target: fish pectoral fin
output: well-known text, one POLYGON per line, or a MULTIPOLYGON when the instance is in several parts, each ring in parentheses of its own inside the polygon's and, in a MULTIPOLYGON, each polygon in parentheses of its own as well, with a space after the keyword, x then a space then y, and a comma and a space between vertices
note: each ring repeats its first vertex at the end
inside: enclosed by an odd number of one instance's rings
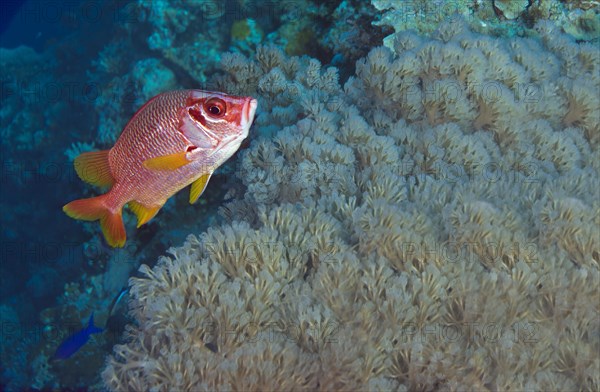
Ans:
POLYGON ((186 157, 186 152, 181 152, 157 157, 148 159, 143 162, 144 167, 151 170, 163 170, 170 171, 175 170, 181 167, 186 165, 191 162, 186 157))
POLYGON ((74 168, 79 177, 84 181, 97 186, 105 187, 112 186, 115 182, 110 169, 108 157, 110 150, 105 150, 101 151, 95 151, 82 153, 74 159, 74 168))
POLYGON ((163 204, 151 207, 148 207, 132 199, 128 204, 129 209, 134 212, 137 217, 138 222, 136 227, 138 228, 146 223, 153 218, 162 207, 163 204))
POLYGON ((198 199, 204 191, 207 185, 212 174, 211 172, 204 174, 199 178, 191 184, 190 195, 190 199, 189 197, 190 204, 194 204, 198 199))

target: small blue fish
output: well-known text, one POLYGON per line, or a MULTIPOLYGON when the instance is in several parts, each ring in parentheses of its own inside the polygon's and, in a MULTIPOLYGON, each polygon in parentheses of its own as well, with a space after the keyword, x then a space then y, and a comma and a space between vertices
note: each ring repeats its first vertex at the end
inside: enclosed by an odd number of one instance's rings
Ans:
POLYGON ((103 329, 94 326, 94 322, 93 318, 94 314, 92 313, 89 319, 87 327, 86 327, 79 331, 66 338, 57 349, 52 359, 66 359, 70 357, 79 350, 82 346, 86 344, 91 334, 103 332, 103 329))

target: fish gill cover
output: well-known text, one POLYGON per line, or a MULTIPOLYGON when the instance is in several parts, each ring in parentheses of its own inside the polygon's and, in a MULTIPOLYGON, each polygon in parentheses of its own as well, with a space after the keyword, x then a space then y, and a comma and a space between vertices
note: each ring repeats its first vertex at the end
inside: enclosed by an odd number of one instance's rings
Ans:
POLYGON ((174 1, 84 2, 61 5, 45 0, 26 2, 3 38, 21 29, 37 30, 27 48, 2 39, 0 54, 2 78, 2 191, 1 383, 3 389, 50 388, 88 388, 92 390, 409 390, 472 389, 598 390, 600 383, 600 322, 599 315, 600 205, 598 191, 599 97, 598 8, 595 2, 395 1, 174 1), (182 88, 200 88, 258 97, 259 108, 247 148, 215 174, 197 206, 189 206, 187 194, 177 195, 147 227, 135 233, 135 215, 123 214, 130 238, 124 250, 108 248, 93 225, 70 222, 59 208, 74 197, 98 195, 78 181, 70 163, 82 152, 109 148, 138 107, 157 93, 182 88), (97 326, 106 328, 67 360, 50 360, 60 343, 82 328, 94 311, 97 326), (132 275, 129 318, 117 324, 112 305, 132 275))

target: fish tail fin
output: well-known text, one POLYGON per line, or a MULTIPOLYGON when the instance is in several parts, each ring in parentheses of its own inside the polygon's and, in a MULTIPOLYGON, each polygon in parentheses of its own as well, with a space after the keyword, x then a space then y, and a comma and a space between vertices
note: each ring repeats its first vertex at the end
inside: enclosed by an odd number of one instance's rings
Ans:
POLYGON ((89 319, 87 328, 86 329, 89 334, 98 333, 104 332, 103 331, 103 329, 99 328, 94 325, 94 313, 92 313, 89 319))
POLYGON ((85 199, 81 199, 75 200, 67 204, 63 207, 63 211, 72 218, 87 221, 91 221, 100 220, 101 229, 108 244, 113 247, 123 247, 126 240, 126 235, 121 209, 116 212, 112 212, 106 205, 107 194, 85 199))

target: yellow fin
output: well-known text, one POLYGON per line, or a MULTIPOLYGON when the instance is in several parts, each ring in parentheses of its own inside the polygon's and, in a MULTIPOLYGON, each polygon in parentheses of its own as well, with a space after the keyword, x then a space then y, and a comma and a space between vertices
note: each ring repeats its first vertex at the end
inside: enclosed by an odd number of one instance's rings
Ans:
POLYGON ((204 191, 207 185, 212 173, 210 172, 203 175, 192 183, 190 191, 190 199, 189 197, 190 204, 194 204, 198 199, 204 191))
POLYGON ((91 198, 75 200, 69 203, 63 207, 63 211, 69 216, 73 218, 88 221, 100 220, 101 229, 108 244, 113 247, 123 247, 126 241, 126 234, 120 209, 116 212, 112 212, 106 207, 105 202, 107 198, 106 194, 91 198))
POLYGON ((104 187, 105 186, 112 186, 114 182, 114 179, 111 173, 108 158, 109 150, 105 150, 101 151, 97 151, 82 153, 74 159, 74 167, 76 172, 81 179, 93 185, 104 187))
POLYGON ((162 206, 160 205, 152 207, 148 207, 134 200, 133 200, 128 203, 128 207, 136 214, 138 220, 137 227, 138 228, 149 221, 155 216, 162 206))
POLYGON ((149 159, 143 162, 144 167, 148 169, 155 170, 165 170, 170 171, 175 170, 191 162, 186 158, 186 152, 180 152, 172 154, 169 155, 161 156, 149 159))
POLYGON ((107 214, 100 219, 100 223, 102 231, 108 244, 113 247, 117 247, 121 248, 124 247, 126 240, 126 234, 121 212, 119 211, 114 214, 107 214))

